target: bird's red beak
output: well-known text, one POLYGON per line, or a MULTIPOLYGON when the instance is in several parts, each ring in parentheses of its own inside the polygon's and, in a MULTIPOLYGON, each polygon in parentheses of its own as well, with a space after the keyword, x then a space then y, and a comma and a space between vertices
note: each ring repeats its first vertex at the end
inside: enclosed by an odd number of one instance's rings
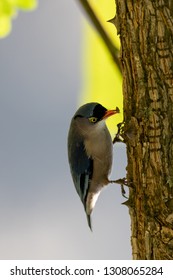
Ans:
POLYGON ((118 107, 115 108, 117 109, 111 110, 107 110, 104 116, 103 115, 103 119, 105 119, 117 113, 120 113, 120 111, 118 107))

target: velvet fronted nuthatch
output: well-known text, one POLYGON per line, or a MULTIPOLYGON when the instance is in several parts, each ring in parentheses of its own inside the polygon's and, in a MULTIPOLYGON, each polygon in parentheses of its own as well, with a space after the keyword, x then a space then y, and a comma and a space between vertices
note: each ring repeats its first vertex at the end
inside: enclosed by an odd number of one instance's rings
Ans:
POLYGON ((118 108, 112 110, 108 110, 98 103, 87 103, 79 108, 73 117, 71 123, 68 136, 68 155, 72 178, 77 192, 84 206, 87 217, 88 224, 91 230, 91 214, 101 190, 103 187, 111 182, 108 178, 112 166, 113 150, 113 145, 111 137, 105 122, 107 118, 119 112, 118 108))

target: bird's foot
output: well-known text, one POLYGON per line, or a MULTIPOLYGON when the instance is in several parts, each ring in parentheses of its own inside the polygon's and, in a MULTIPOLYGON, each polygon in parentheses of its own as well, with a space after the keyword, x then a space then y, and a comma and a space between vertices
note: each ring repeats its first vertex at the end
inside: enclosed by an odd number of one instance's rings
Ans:
POLYGON ((117 125, 118 130, 113 140, 113 144, 117 142, 124 142, 122 143, 126 142, 124 140, 124 122, 122 122, 117 125))
POLYGON ((108 182, 113 183, 120 184, 121 186, 121 192, 123 197, 127 199, 128 199, 126 195, 125 196, 126 192, 124 188, 124 184, 125 186, 129 186, 128 183, 127 178, 121 178, 116 180, 111 180, 108 182))
POLYGON ((130 121, 128 123, 123 121, 117 125, 118 130, 113 140, 113 144, 117 142, 122 142, 124 143, 131 142, 132 145, 135 145, 137 140, 138 140, 137 136, 138 132, 138 125, 136 120, 133 116, 130 121))

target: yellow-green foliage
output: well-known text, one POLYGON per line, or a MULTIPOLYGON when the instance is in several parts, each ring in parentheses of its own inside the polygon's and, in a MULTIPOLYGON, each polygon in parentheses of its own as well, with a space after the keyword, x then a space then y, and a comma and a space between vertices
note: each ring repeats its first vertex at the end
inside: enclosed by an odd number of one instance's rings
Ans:
POLYGON ((27 11, 35 9, 37 5, 37 0, 0 0, 0 38, 7 36, 10 33, 11 29, 11 20, 17 16, 18 10, 22 10, 27 11))

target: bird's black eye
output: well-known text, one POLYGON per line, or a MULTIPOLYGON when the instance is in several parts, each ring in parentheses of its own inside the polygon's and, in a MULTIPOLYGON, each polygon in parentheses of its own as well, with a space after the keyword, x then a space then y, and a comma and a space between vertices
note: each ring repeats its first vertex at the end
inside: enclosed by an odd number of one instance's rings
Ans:
POLYGON ((95 117, 91 117, 87 119, 90 121, 88 122, 92 123, 96 123, 98 119, 95 117))

